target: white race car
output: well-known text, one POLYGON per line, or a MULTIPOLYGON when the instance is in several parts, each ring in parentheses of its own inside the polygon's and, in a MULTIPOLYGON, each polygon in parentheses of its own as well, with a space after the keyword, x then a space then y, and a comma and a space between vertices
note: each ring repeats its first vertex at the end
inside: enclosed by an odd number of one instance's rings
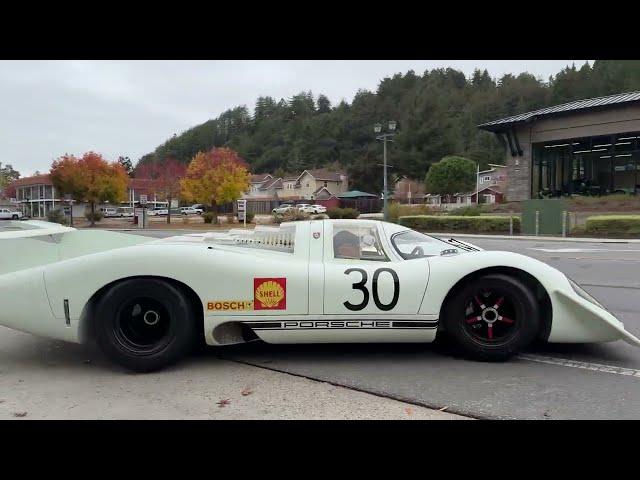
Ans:
POLYGON ((39 221, 11 222, 11 230, 0 233, 0 302, 0 324, 18 330, 73 342, 96 341, 108 357, 131 370, 148 371, 159 369, 184 357, 197 342, 220 345, 262 340, 271 343, 389 342, 430 342, 443 335, 468 357, 483 360, 504 360, 536 341, 576 343, 623 340, 640 346, 640 340, 625 330, 623 324, 564 274, 542 262, 516 253, 482 250, 470 244, 451 239, 443 241, 394 224, 370 220, 315 220, 283 223, 278 227, 258 227, 254 230, 237 229, 226 233, 204 233, 157 239, 108 231, 80 230, 39 221))

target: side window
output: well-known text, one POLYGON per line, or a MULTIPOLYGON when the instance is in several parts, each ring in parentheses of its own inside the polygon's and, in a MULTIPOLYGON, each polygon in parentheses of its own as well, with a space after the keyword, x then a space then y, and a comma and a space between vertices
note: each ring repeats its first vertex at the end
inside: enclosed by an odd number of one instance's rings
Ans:
POLYGON ((334 224, 333 243, 334 258, 343 259, 368 260, 381 261, 389 261, 382 247, 376 227, 357 227, 351 224, 346 225, 334 224))

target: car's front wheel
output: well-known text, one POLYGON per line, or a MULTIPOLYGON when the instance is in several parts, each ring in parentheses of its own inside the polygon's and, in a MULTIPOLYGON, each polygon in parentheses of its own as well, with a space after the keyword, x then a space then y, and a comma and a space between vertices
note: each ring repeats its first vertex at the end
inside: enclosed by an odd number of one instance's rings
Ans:
POLYGON ((117 283, 104 294, 98 303, 94 329, 96 342, 109 359, 129 369, 140 372, 146 372, 158 370, 175 362, 187 355, 194 346, 197 335, 196 317, 192 305, 180 289, 168 282, 158 279, 132 279, 117 283))
POLYGON ((516 278, 503 274, 489 274, 476 279, 463 286, 447 302, 443 310, 444 329, 447 335, 462 352, 465 356, 482 361, 503 361, 520 352, 534 341, 540 329, 540 312, 535 297, 529 288, 516 278))

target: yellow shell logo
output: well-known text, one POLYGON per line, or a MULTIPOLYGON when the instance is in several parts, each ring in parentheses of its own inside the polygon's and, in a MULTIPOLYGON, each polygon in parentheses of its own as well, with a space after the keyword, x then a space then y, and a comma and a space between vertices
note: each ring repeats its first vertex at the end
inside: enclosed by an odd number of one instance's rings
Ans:
POLYGON ((274 281, 267 281, 260 284, 255 290, 256 297, 265 308, 274 308, 284 299, 285 292, 282 286, 278 283, 274 281))

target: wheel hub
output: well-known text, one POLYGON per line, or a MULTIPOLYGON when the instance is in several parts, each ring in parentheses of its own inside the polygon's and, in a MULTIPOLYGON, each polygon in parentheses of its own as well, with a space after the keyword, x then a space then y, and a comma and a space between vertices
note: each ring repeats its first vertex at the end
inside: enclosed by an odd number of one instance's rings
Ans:
POLYGON ((484 321, 489 324, 491 324, 497 321, 499 316, 498 312, 495 308, 491 307, 487 308, 485 308, 482 312, 481 316, 484 321))

